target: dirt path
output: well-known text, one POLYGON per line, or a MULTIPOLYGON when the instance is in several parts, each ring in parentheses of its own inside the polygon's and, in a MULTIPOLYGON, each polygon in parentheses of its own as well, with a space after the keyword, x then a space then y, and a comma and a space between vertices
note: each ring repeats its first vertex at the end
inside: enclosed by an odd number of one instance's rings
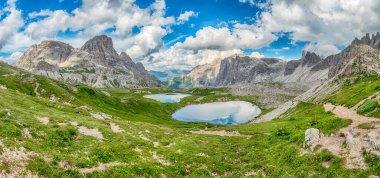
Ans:
MULTIPOLYGON (((368 133, 374 130, 362 129, 358 128, 359 125, 365 123, 380 121, 380 119, 378 118, 362 116, 356 113, 355 109, 360 106, 349 108, 342 106, 335 106, 330 103, 324 104, 325 111, 330 111, 338 117, 351 120, 353 122, 347 127, 343 128, 339 130, 335 133, 328 136, 321 136, 320 141, 321 147, 327 149, 333 154, 337 156, 345 159, 345 167, 351 169, 357 169, 355 168, 364 169, 367 167, 362 155, 362 149, 371 149, 371 145, 368 139, 368 133)), ((380 130, 375 129, 376 132, 379 132, 380 130)), ((360 102, 364 104, 364 101, 360 102)))
POLYGON ((351 109, 355 110, 359 108, 359 107, 366 102, 364 101, 368 101, 367 100, 372 98, 378 95, 379 93, 380 92, 376 92, 376 93, 370 96, 365 99, 364 99, 358 103, 353 107, 351 109))
POLYGON ((223 130, 217 131, 209 131, 201 130, 199 131, 190 131, 191 133, 195 134, 210 135, 223 136, 232 137, 232 136, 239 137, 250 138, 253 136, 251 135, 245 135, 241 134, 237 131, 227 131, 223 130))

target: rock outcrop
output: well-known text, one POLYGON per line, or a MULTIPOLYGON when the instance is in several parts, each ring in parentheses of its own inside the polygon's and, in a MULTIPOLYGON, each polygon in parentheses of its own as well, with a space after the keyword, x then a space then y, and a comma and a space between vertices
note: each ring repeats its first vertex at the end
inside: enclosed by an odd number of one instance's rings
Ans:
POLYGON ((146 71, 143 65, 140 63, 135 64, 129 56, 123 52, 120 54, 114 49, 112 39, 103 35, 101 36, 97 36, 86 42, 81 48, 77 49, 67 44, 56 41, 44 41, 40 44, 31 46, 22 56, 16 65, 18 67, 24 69, 33 73, 46 76, 50 78, 67 82, 86 84, 90 86, 102 88, 111 87, 124 87, 128 88, 145 87, 153 87, 161 85, 160 81, 146 71))

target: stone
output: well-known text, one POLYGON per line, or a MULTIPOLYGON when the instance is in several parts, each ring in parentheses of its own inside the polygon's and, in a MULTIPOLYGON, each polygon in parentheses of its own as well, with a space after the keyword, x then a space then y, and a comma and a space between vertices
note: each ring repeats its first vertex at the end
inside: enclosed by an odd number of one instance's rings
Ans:
POLYGON ((305 141, 303 147, 309 151, 313 152, 316 146, 318 145, 320 137, 319 134, 319 130, 314 128, 310 128, 305 131, 305 141))
POLYGON ((376 150, 380 150, 380 134, 377 132, 370 132, 368 135, 369 141, 372 148, 372 149, 376 150))

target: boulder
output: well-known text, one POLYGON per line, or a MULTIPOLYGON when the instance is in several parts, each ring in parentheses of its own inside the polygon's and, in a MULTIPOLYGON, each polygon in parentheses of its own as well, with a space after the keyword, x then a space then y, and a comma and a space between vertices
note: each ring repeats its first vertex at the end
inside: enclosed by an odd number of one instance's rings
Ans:
POLYGON ((314 128, 310 128, 305 131, 305 141, 303 147, 309 151, 313 152, 315 148, 319 142, 319 138, 320 138, 319 134, 319 130, 314 128))

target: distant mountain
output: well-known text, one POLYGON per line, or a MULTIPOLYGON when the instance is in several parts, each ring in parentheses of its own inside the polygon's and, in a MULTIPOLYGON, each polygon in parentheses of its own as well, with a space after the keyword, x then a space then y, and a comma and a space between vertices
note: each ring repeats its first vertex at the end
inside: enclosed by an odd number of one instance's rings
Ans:
POLYGON ((90 86, 102 88, 111 87, 124 87, 128 88, 145 87, 152 87, 161 86, 161 82, 153 76, 149 74, 141 63, 134 63, 130 57, 125 53, 118 54, 113 47, 112 39, 103 35, 101 36, 97 36, 86 42, 82 47, 77 49, 67 44, 57 41, 44 41, 40 44, 31 46, 22 56, 16 65, 18 67, 39 75, 43 75, 53 79, 69 82, 85 84, 90 86))
POLYGON ((341 53, 329 56, 323 59, 319 56, 312 52, 304 52, 302 58, 298 60, 284 61, 280 59, 270 58, 257 59, 246 56, 233 56, 208 64, 197 66, 187 75, 175 78, 169 82, 169 86, 173 88, 179 88, 183 87, 187 88, 196 87, 223 86, 239 85, 240 84, 264 82, 269 83, 290 83, 306 85, 310 87, 316 86, 339 74, 362 73, 370 75, 380 75, 380 59, 378 55, 380 48, 380 33, 371 36, 368 34, 360 39, 356 39, 344 50, 341 53))
POLYGON ((265 82, 290 83, 298 83, 315 85, 328 78, 329 66, 321 66, 317 68, 314 67, 322 61, 323 61, 316 53, 306 52, 300 60, 286 61, 274 58, 262 58, 264 59, 251 58, 247 56, 235 56, 226 58, 222 60, 218 60, 212 63, 198 66, 193 69, 188 75, 177 78, 173 81, 170 82, 172 87, 174 85, 179 86, 183 85, 189 87, 227 86, 250 83, 265 82), (181 81, 186 81, 188 84, 181 84, 181 81))
POLYGON ((191 71, 189 70, 176 70, 172 69, 174 70, 157 71, 153 71, 153 70, 147 72, 150 74, 154 76, 159 79, 159 80, 165 84, 167 84, 169 80, 171 80, 176 77, 183 76, 181 75, 186 75, 191 71))

